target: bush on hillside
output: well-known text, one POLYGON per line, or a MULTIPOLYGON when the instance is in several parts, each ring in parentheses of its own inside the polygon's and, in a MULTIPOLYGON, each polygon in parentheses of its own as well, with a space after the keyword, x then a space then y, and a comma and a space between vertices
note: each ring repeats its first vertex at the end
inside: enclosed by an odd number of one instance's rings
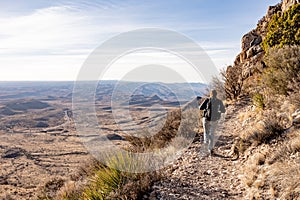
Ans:
MULTIPOLYGON (((133 173, 125 172, 118 170, 118 166, 122 168, 126 165, 132 167, 132 169, 136 167, 141 167, 132 158, 130 154, 117 154, 114 156, 110 157, 106 165, 99 163, 101 162, 95 161, 89 165, 88 164, 88 169, 82 169, 84 174, 86 177, 84 182, 80 184, 74 182, 70 184, 66 183, 64 187, 60 190, 57 196, 54 195, 50 196, 45 194, 38 199, 42 199, 73 200, 80 200, 95 199, 99 200, 110 199, 141 199, 144 194, 148 192, 152 184, 159 179, 160 172, 142 173, 133 173)), ((54 184, 51 182, 52 186, 54 184)))
POLYGON ((126 140, 130 142, 130 143, 133 147, 130 151, 137 152, 142 152, 151 151, 155 149, 158 149, 166 147, 172 140, 176 135, 178 132, 179 127, 181 122, 182 114, 181 110, 179 109, 175 109, 169 112, 168 112, 166 121, 162 129, 156 134, 152 136, 149 132, 148 136, 140 137, 135 136, 131 135, 127 135, 125 136, 126 140))
POLYGON ((269 50, 265 57, 265 61, 268 67, 263 73, 262 78, 262 82, 270 91, 272 94, 286 95, 286 97, 289 93, 298 92, 299 88, 294 86, 299 86, 300 78, 300 46, 285 46, 282 48, 273 48, 269 50))
POLYGON ((267 34, 262 43, 262 45, 263 49, 267 52, 269 48, 276 47, 282 47, 285 45, 300 45, 300 4, 296 4, 286 11, 282 13, 283 12, 278 12, 278 13, 274 15, 270 23, 269 22, 268 30, 267 34))
POLYGON ((241 138, 242 139, 244 143, 248 143, 247 147, 251 146, 249 144, 254 145, 269 144, 273 139, 277 139, 279 137, 284 133, 285 129, 285 128, 282 123, 280 118, 277 116, 275 111, 273 110, 274 111, 265 112, 263 113, 262 120, 261 120, 254 125, 250 127, 242 133, 241 138))

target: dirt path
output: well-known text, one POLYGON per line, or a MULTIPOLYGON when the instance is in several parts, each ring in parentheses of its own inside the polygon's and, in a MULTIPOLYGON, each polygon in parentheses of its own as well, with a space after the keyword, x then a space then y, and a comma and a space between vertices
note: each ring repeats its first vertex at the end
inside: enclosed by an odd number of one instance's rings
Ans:
POLYGON ((219 138, 215 147, 215 153, 211 156, 206 156, 202 154, 203 145, 202 143, 203 139, 201 135, 181 157, 171 166, 166 170, 162 180, 154 184, 152 188, 153 191, 151 197, 155 193, 156 199, 165 199, 163 200, 172 199, 242 199, 243 188, 238 177, 238 173, 240 164, 240 160, 233 160, 229 153, 235 136, 231 134, 234 133, 240 129, 240 124, 237 119, 236 109, 232 108, 228 108, 226 119, 219 133, 219 138))

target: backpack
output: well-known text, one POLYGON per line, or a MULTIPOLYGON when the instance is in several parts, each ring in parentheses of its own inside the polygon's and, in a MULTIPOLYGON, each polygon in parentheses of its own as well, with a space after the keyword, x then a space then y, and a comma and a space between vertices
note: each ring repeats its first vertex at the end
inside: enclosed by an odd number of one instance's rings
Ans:
POLYGON ((206 108, 204 112, 204 117, 209 121, 216 121, 220 119, 221 117, 221 113, 224 113, 225 111, 224 105, 223 105, 222 101, 216 98, 209 98, 207 102, 206 108))

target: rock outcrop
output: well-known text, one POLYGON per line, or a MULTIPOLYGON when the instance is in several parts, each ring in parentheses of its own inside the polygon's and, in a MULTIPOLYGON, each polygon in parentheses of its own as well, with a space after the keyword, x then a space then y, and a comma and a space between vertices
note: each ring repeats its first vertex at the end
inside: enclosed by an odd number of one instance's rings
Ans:
POLYGON ((249 71, 249 67, 251 67, 261 61, 264 53, 263 49, 261 47, 261 43, 266 35, 268 27, 268 25, 272 18, 274 14, 275 14, 280 11, 281 11, 281 4, 277 4, 276 6, 270 6, 268 10, 266 15, 258 22, 257 27, 246 34, 242 37, 241 45, 242 51, 235 61, 235 64, 242 64, 246 70, 247 71, 249 71))
POLYGON ((237 55, 233 65, 228 68, 226 73, 238 73, 239 80, 237 81, 243 82, 247 82, 247 79, 257 72, 260 72, 266 66, 263 60, 265 52, 261 46, 262 41, 266 36, 268 30, 268 26, 274 15, 279 12, 283 12, 287 10, 291 6, 295 4, 299 3, 300 0, 283 0, 282 2, 274 6, 269 6, 268 10, 266 14, 262 19, 258 21, 257 27, 246 34, 242 37, 241 44, 241 53, 237 55))

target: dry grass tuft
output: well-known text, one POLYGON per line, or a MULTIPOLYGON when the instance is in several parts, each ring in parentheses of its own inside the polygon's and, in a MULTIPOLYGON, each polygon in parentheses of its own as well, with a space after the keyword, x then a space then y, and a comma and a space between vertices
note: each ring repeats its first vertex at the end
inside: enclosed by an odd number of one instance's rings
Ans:
POLYGON ((270 170, 266 179, 269 185, 273 186, 274 194, 274 196, 280 199, 299 199, 300 197, 300 185, 299 181, 300 173, 300 166, 299 162, 297 163, 289 161, 284 163, 280 162, 273 164, 271 170, 270 170))
POLYGON ((277 117, 275 113, 272 112, 268 115, 263 117, 263 120, 258 122, 252 127, 251 126, 243 132, 241 137, 244 142, 245 143, 249 143, 256 146, 263 144, 269 144, 272 140, 282 136, 283 132, 284 133, 285 129, 280 122, 280 118, 277 117))
POLYGON ((245 195, 251 199, 272 199, 300 199, 300 181, 299 183, 300 175, 300 132, 299 129, 289 133, 286 139, 276 144, 271 145, 267 144, 259 146, 253 150, 255 153, 245 162, 241 171, 242 172, 241 179, 243 184, 248 188, 245 195))
MULTIPOLYGON (((125 136, 125 139, 130 142, 132 146, 131 151, 136 152, 143 152, 156 150, 167 147, 171 143, 175 137, 182 138, 193 138, 198 131, 199 125, 199 109, 189 109, 182 111, 179 109, 174 109, 168 113, 166 121, 162 129, 156 134, 152 136, 147 137, 147 136, 142 137, 138 137, 129 135, 125 136)), ((142 135, 147 135, 146 133, 142 135)))
MULTIPOLYGON (((148 136, 140 137, 139 137, 128 135, 124 138, 128 141, 129 141, 132 146, 131 151, 138 152, 144 152, 149 150, 158 149, 165 147, 176 135, 178 131, 181 121, 181 111, 180 109, 176 109, 168 113, 166 121, 162 129, 156 134, 152 136, 146 137, 148 136)), ((143 134, 146 135, 148 134, 143 134)))
POLYGON ((107 199, 116 199, 120 200, 135 199, 142 199, 145 193, 149 192, 150 189, 152 184, 159 179, 160 175, 156 172, 152 172, 154 173, 149 174, 151 173, 136 174, 135 177, 130 179, 126 180, 123 186, 112 192, 108 195, 107 199))
POLYGON ((73 200, 80 199, 82 191, 81 192, 82 185, 79 184, 73 181, 68 181, 70 182, 66 182, 63 187, 59 190, 56 199, 59 200, 66 200, 64 199, 73 200))

